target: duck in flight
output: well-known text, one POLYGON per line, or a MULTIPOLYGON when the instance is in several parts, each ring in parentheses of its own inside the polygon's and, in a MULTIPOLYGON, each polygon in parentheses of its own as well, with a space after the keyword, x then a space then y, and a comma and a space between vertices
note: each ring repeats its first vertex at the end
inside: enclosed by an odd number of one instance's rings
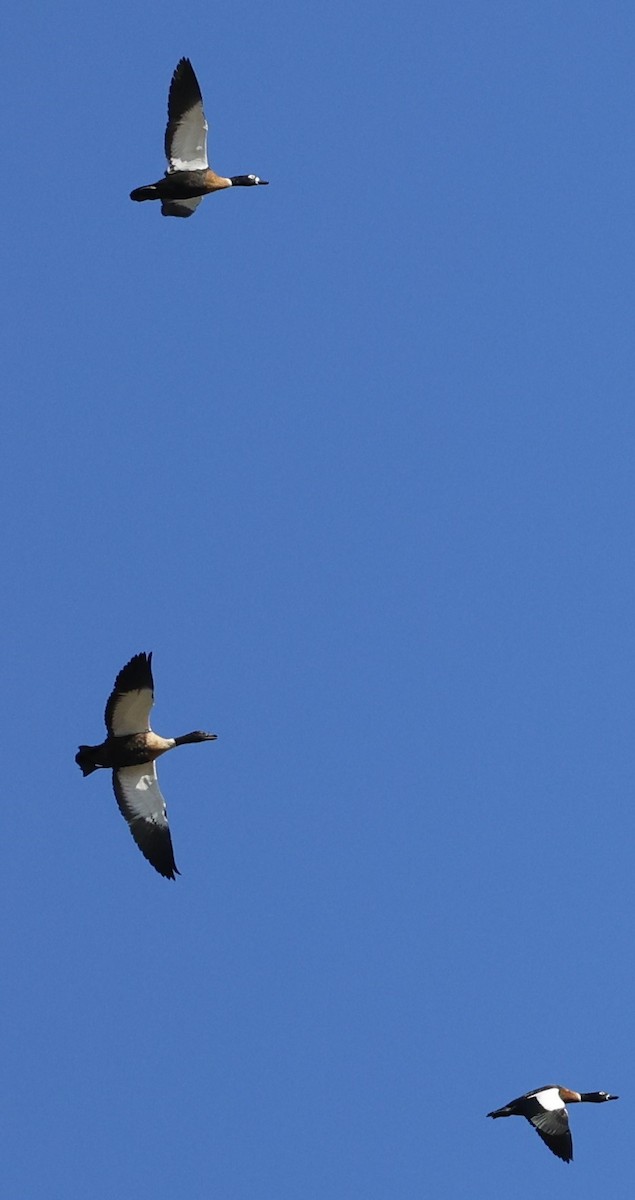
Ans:
POLYGON ((119 672, 105 710, 106 740, 98 746, 80 745, 75 761, 85 777, 100 768, 112 769, 113 788, 118 805, 140 850, 156 870, 166 878, 173 879, 179 873, 175 863, 165 801, 159 788, 155 759, 178 745, 215 740, 216 734, 197 731, 174 738, 164 738, 151 731, 149 719, 154 697, 154 689, 151 665, 152 654, 138 653, 119 672))
POLYGON ((161 215, 187 218, 192 215, 204 195, 234 186, 265 185, 269 183, 254 174, 225 177, 219 176, 209 167, 207 151, 207 126, 200 88, 189 58, 182 58, 175 69, 169 90, 168 107, 168 122, 165 135, 165 153, 169 166, 163 178, 155 183, 137 188, 129 194, 133 201, 162 200, 161 215))
POLYGON ((581 1102, 601 1103, 620 1098, 602 1091, 586 1093, 579 1093, 558 1085, 550 1085, 527 1093, 499 1109, 488 1113, 487 1117, 498 1118, 516 1115, 524 1116, 533 1126, 539 1135, 553 1153, 565 1162, 570 1162, 573 1158, 573 1147, 566 1104, 581 1102))

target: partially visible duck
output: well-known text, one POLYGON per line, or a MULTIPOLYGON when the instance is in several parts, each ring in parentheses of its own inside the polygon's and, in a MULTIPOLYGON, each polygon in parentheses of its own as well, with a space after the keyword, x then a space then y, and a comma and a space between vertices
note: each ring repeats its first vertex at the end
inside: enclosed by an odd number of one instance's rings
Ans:
POLYGON ((557 1085, 548 1086, 528 1092, 499 1109, 488 1113, 487 1117, 498 1118, 516 1115, 525 1117, 533 1126, 541 1138, 553 1153, 567 1163, 573 1159, 573 1147, 566 1104, 579 1102, 600 1103, 620 1098, 603 1091, 579 1093, 557 1085))
POLYGON ((75 759, 85 777, 100 768, 113 769, 113 786, 118 805, 140 850, 161 875, 172 880, 179 873, 175 863, 165 801, 159 788, 155 759, 178 745, 215 740, 216 734, 196 731, 174 738, 163 738, 150 730, 149 715, 155 698, 151 665, 152 654, 138 653, 119 672, 105 710, 105 720, 108 736, 99 746, 80 745, 75 759))
POLYGON ((189 58, 182 58, 175 69, 169 90, 168 107, 168 122, 165 135, 165 152, 169 167, 163 178, 155 183, 134 189, 129 195, 133 201, 162 200, 161 215, 187 218, 192 215, 204 195, 234 186, 268 185, 266 181, 253 174, 230 177, 219 176, 209 167, 207 151, 207 126, 200 88, 189 58))

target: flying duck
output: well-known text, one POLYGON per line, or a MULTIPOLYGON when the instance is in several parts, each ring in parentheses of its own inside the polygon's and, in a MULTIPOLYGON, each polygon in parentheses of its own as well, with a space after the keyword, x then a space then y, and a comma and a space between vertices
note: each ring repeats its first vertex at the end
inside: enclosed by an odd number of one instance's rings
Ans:
POLYGON ((205 117, 200 87, 189 59, 181 58, 174 72, 168 96, 168 122, 165 135, 165 151, 168 167, 164 177, 156 183, 137 188, 129 194, 133 201, 162 200, 161 215, 187 218, 192 215, 204 195, 233 186, 265 185, 269 183, 254 174, 225 177, 219 176, 209 168, 207 152, 207 137, 208 125, 205 117))
POLYGON ((155 760, 161 755, 178 745, 215 740, 216 734, 197 731, 174 738, 163 738, 150 730, 149 715, 154 701, 154 689, 151 665, 152 654, 138 653, 119 672, 105 709, 106 739, 100 746, 80 745, 75 760, 85 777, 100 768, 112 769, 113 788, 118 805, 140 850, 157 871, 166 878, 173 879, 179 873, 175 863, 165 801, 159 788, 155 760))
POLYGON ((564 1161, 569 1163, 573 1158, 573 1148, 566 1103, 588 1102, 601 1103, 620 1098, 603 1091, 584 1093, 578 1093, 569 1089, 555 1085, 549 1085, 525 1094, 499 1109, 488 1113, 488 1117, 497 1118, 515 1115, 524 1116, 533 1126, 539 1135, 553 1153, 564 1161))

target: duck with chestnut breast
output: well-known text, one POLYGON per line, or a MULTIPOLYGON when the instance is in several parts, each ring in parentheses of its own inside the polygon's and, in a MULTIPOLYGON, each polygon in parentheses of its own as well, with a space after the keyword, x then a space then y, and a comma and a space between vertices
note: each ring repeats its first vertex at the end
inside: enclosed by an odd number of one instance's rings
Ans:
POLYGON ((488 1113, 487 1117, 498 1118, 518 1115, 526 1118, 552 1152, 566 1163, 573 1160, 573 1147, 566 1104, 582 1102, 601 1103, 620 1098, 603 1091, 580 1093, 558 1085, 549 1085, 525 1094, 499 1109, 488 1113))
POLYGON ((105 710, 106 740, 98 745, 80 745, 75 761, 85 777, 100 768, 111 769, 114 792, 119 807, 140 850, 156 870, 166 878, 173 879, 179 873, 175 863, 165 801, 159 788, 155 759, 179 745, 216 740, 217 734, 196 731, 174 738, 163 738, 151 730, 149 716, 154 700, 154 689, 151 663, 153 654, 138 653, 119 672, 105 710))
POLYGON ((208 125, 205 117, 200 87, 189 59, 182 58, 175 69, 169 90, 168 107, 168 122, 165 135, 165 153, 169 166, 163 178, 155 183, 134 189, 129 195, 133 201, 161 200, 161 215, 186 218, 192 215, 203 196, 234 186, 268 185, 267 181, 254 174, 225 177, 216 174, 209 166, 207 150, 208 125))

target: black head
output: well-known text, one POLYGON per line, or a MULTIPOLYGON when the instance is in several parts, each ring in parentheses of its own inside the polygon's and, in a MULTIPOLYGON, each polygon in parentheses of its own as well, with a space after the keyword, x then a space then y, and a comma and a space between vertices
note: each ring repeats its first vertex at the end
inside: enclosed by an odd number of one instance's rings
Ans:
POLYGON ((258 175, 251 174, 249 175, 243 175, 231 178, 232 186, 244 186, 267 185, 269 181, 262 180, 258 175))
POLYGON ((213 733, 209 733, 204 731, 193 731, 193 732, 183 735, 174 739, 174 744, 177 746, 185 744, 189 744, 207 741, 217 740, 217 735, 213 733))
POLYGON ((615 1095, 607 1093, 603 1091, 597 1091, 599 1092, 585 1093, 581 1094, 581 1101, 588 1102, 599 1103, 618 1099, 619 1097, 615 1095))

